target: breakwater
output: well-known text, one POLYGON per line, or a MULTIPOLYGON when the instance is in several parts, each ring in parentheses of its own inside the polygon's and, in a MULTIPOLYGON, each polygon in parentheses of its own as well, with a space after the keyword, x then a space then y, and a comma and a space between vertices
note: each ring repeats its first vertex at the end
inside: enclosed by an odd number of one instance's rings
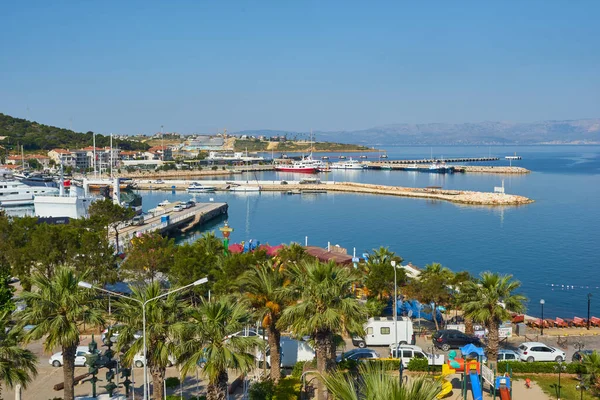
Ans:
MULTIPOLYGON (((260 185, 262 191, 275 191, 287 193, 308 193, 339 192, 397 196, 446 201, 469 205, 506 206, 513 206, 531 204, 533 200, 523 196, 508 194, 488 192, 453 190, 449 190, 438 188, 420 188, 380 185, 350 182, 321 181, 320 183, 301 183, 301 181, 241 181, 206 181, 201 184, 214 186, 216 191, 228 191, 232 184, 253 186, 260 185)), ((162 184, 157 184, 150 181, 135 181, 138 189, 153 190, 185 190, 191 182, 187 181, 167 181, 162 184)))

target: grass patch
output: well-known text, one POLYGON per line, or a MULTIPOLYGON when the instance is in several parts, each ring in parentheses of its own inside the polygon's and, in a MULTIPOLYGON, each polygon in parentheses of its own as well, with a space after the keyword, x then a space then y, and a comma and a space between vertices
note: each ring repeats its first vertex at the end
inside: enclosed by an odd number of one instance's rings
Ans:
MULTIPOLYGON (((561 387, 560 396, 561 400, 579 400, 581 395, 579 391, 576 387, 579 381, 573 376, 567 376, 563 375, 561 378, 561 387)), ((536 382, 542 389, 542 390, 552 398, 557 398, 556 387, 558 384, 558 375, 553 376, 551 375, 532 375, 527 377, 536 382)), ((592 400, 598 398, 591 395, 590 391, 584 391, 583 395, 583 399, 592 400)), ((524 378, 520 377, 515 383, 517 385, 524 385, 524 378)))

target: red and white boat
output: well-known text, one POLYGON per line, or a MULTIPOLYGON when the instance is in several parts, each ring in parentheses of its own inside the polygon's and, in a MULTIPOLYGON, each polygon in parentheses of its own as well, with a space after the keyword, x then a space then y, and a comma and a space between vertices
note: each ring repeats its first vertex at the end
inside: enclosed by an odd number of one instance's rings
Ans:
POLYGON ((276 171, 286 172, 307 173, 316 173, 326 166, 319 160, 312 159, 312 154, 306 157, 305 157, 300 160, 296 160, 291 163, 286 163, 278 164, 274 167, 276 171))

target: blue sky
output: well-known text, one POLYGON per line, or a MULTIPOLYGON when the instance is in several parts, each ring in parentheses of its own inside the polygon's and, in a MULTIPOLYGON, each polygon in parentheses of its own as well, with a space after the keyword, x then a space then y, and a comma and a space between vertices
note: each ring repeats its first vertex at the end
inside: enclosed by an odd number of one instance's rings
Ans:
POLYGON ((473 122, 488 120, 527 121, 600 117, 600 1, 432 1, 428 2, 278 1, 30 1, 6 0, 0 13, 0 112, 81 131, 92 130, 103 133, 154 133, 164 124, 165 131, 212 133, 226 128, 230 131, 246 129, 321 130, 353 130, 394 123, 473 122))

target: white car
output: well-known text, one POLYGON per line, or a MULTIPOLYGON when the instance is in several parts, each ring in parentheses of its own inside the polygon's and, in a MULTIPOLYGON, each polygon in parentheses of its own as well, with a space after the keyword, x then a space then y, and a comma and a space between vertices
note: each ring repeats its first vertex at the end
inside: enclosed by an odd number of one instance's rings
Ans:
MULTIPOLYGON (((88 346, 78 346, 76 350, 75 366, 85 366, 86 359, 85 355, 90 354, 88 346)), ((61 351, 52 355, 49 360, 49 364, 55 367, 61 367, 63 364, 63 356, 61 351)))
POLYGON ((390 358, 398 358, 398 354, 401 359, 404 366, 406 367, 412 358, 419 358, 428 359, 428 365, 443 365, 445 358, 444 354, 437 353, 434 355, 426 353, 421 347, 413 345, 403 345, 397 346, 393 344, 389 346, 390 348, 390 358))
POLYGON ((181 205, 177 205, 173 207, 173 211, 175 212, 179 212, 184 210, 184 207, 181 205))
POLYGON ((257 331, 256 329, 252 328, 248 328, 241 331, 239 331, 231 335, 228 335, 227 338, 229 338, 233 336, 244 337, 257 337, 261 339, 263 338, 263 333, 265 334, 264 338, 268 341, 268 337, 265 332, 261 329, 257 331))
MULTIPOLYGON (((133 361, 133 365, 138 368, 143 368, 145 359, 142 353, 140 352, 135 355, 133 361)), ((168 367, 170 367, 176 363, 176 358, 171 355, 170 354, 168 358, 169 362, 168 367)))
MULTIPOLYGON (((115 325, 110 328, 112 330, 111 342, 115 343, 117 342, 121 327, 121 325, 115 325)), ((109 328, 105 328, 107 329, 104 329, 101 335, 101 341, 104 342, 105 338, 108 333, 109 328)), ((142 336, 141 332, 137 332, 139 333, 134 334, 134 339, 138 339, 142 337, 142 336)))
POLYGON ((529 362, 540 361, 548 361, 563 362, 566 358, 565 352, 540 342, 525 342, 520 345, 517 351, 520 360, 529 362))

